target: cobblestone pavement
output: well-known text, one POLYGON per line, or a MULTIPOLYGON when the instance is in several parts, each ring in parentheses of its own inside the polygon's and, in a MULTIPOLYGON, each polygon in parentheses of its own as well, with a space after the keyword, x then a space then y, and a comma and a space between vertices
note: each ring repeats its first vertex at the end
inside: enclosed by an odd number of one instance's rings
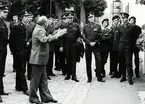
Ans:
MULTIPOLYGON (((67 81, 64 80, 64 76, 61 75, 61 72, 55 71, 53 72, 58 76, 54 77, 50 77, 52 78, 52 80, 48 80, 48 85, 51 92, 54 98, 58 100, 58 104, 141 104, 141 102, 138 95, 142 96, 141 95, 142 90, 143 91, 145 91, 145 79, 143 75, 141 79, 138 79, 134 78, 135 82, 134 80, 135 84, 132 86, 128 85, 128 83, 127 82, 123 83, 121 83, 120 84, 119 79, 112 79, 107 75, 105 83, 98 83, 93 71, 93 79, 92 83, 89 84, 85 81, 87 81, 85 66, 85 61, 83 58, 79 64, 77 64, 77 76, 80 81, 81 82, 77 83, 71 80, 67 81), (137 91, 141 91, 141 92, 137 93, 139 92, 137 91)), ((1 104, 30 104, 28 100, 28 96, 25 95, 21 92, 19 92, 15 91, 15 73, 12 72, 12 55, 8 52, 7 58, 6 71, 6 77, 4 77, 4 81, 5 91, 10 93, 9 96, 2 96, 3 99, 3 103, 1 104)), ((94 68, 94 60, 93 63, 92 67, 94 68)), ((108 69, 108 65, 106 65, 106 69, 108 69)), ((28 88, 30 82, 28 80, 28 88)), ((143 104, 145 104, 145 103, 142 103, 143 104)))

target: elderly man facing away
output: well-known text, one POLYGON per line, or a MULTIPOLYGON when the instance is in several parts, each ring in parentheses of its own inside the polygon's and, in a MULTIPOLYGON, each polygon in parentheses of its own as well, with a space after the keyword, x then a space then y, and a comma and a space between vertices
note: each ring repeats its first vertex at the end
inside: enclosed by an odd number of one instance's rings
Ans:
POLYGON ((49 56, 49 42, 54 40, 63 35, 66 34, 67 30, 65 29, 57 30, 59 31, 52 36, 47 34, 46 30, 45 30, 49 24, 49 23, 53 21, 46 18, 48 17, 44 16, 40 16, 37 22, 36 28, 35 26, 32 36, 32 46, 30 58, 30 64, 32 64, 32 78, 30 84, 30 90, 29 101, 32 103, 38 104, 42 104, 43 101, 45 103, 54 102, 52 103, 57 103, 57 101, 53 99, 52 95, 51 95, 47 85, 48 85, 47 78, 46 70, 46 66, 49 56), (39 89, 41 100, 42 102, 40 102, 38 97, 37 95, 38 87, 39 89))

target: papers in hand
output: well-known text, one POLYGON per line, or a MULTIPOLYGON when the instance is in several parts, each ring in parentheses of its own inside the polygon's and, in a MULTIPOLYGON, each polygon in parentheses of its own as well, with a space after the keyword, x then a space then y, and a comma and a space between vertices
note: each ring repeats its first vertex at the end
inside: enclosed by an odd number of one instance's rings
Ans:
POLYGON ((67 29, 65 28, 63 29, 58 29, 56 34, 55 35, 57 38, 62 36, 67 33, 67 29))

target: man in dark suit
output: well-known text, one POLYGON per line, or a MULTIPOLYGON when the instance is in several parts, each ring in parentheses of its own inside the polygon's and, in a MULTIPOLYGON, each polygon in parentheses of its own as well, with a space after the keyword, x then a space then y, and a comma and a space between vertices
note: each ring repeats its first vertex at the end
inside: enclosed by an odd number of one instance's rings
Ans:
POLYGON ((11 32, 11 34, 9 40, 10 43, 13 50, 13 54, 15 58, 16 66, 16 85, 15 87, 17 91, 23 91, 24 94, 29 95, 28 87, 27 84, 25 74, 26 71, 24 65, 24 54, 26 42, 25 40, 26 38, 26 25, 28 21, 28 18, 29 14, 27 13, 23 13, 21 16, 21 22, 17 25, 14 26, 11 32))
MULTIPOLYGON (((102 37, 100 42, 100 46, 101 60, 102 76, 105 77, 106 76, 105 65, 107 62, 108 57, 111 47, 111 32, 110 34, 111 30, 108 28, 109 24, 109 19, 107 18, 103 20, 102 23, 102 27, 103 25, 102 29, 102 33, 101 37, 102 37)), ((109 75, 112 75, 113 73, 111 69, 109 75)))
POLYGON ((118 70, 119 58, 119 43, 120 35, 121 35, 119 31, 119 25, 120 17, 117 15, 115 15, 115 17, 114 15, 112 19, 113 23, 113 24, 111 28, 112 29, 111 32, 112 36, 111 37, 111 44, 110 59, 110 70, 112 70, 113 74, 111 77, 112 78, 116 78, 114 77, 119 78, 121 77, 120 68, 118 72, 117 68, 118 70))
POLYGON ((94 53, 95 59, 96 68, 95 72, 96 70, 96 75, 98 79, 99 82, 106 82, 102 79, 101 72, 101 58, 99 46, 99 43, 101 39, 101 26, 95 23, 94 24, 94 20, 95 16, 94 13, 90 13, 92 12, 88 13, 87 17, 88 21, 88 24, 85 25, 83 31, 83 39, 86 45, 85 53, 86 59, 86 68, 88 80, 87 82, 90 83, 92 80, 92 73, 91 69, 92 53, 94 53))
POLYGON ((52 95, 51 95, 49 90, 48 87, 47 77, 46 70, 46 65, 48 61, 49 57, 49 46, 48 42, 52 41, 65 34, 67 31, 66 29, 60 30, 56 33, 53 35, 48 35, 46 31, 47 26, 52 22, 52 20, 48 20, 46 16, 42 16, 38 19, 37 24, 33 32, 32 39, 32 46, 30 58, 30 64, 32 64, 32 78, 30 84, 30 91, 29 100, 31 103, 42 104, 43 101, 45 103, 54 102, 52 103, 57 103, 57 101, 53 99, 52 95), (42 102, 40 102, 39 99, 39 97, 37 95, 38 87, 41 99, 42 102))
POLYGON ((133 26, 134 30, 133 28, 134 31, 131 37, 132 37, 132 58, 134 53, 134 55, 135 61, 134 59, 135 65, 135 73, 137 78, 140 78, 139 71, 139 50, 136 46, 136 41, 141 33, 141 28, 137 25, 136 24, 136 18, 133 16, 129 18, 130 25, 131 23, 134 27, 133 26))
MULTIPOLYGON (((14 26, 19 24, 19 22, 18 15, 16 14, 13 15, 13 20, 10 24, 10 28, 9 26, 10 30, 10 34, 11 36, 11 32, 14 26)), ((11 44, 9 44, 10 50, 13 56, 13 72, 16 72, 16 67, 15 56, 13 54, 13 49, 12 48, 14 47, 11 47, 11 44)))
POLYGON ((121 70, 122 77, 120 81, 121 82, 127 81, 126 80, 126 71, 127 69, 128 79, 128 83, 131 85, 133 85, 132 76, 132 62, 131 47, 132 39, 133 29, 133 25, 131 25, 128 21, 129 14, 127 13, 121 13, 121 23, 122 23, 119 28, 120 33, 121 33, 119 45, 119 67, 121 70))
POLYGON ((66 62, 67 66, 66 64, 67 70, 67 75, 65 79, 65 80, 69 80, 72 76, 72 80, 76 81, 74 82, 79 82, 79 81, 76 76, 76 70, 77 54, 77 41, 81 36, 80 29, 78 24, 74 22, 74 14, 72 12, 68 12, 70 13, 67 13, 68 22, 67 29, 67 34, 64 35, 64 49, 66 57, 66 62))
POLYGON ((5 66, 7 51, 8 37, 8 29, 4 20, 6 19, 9 11, 7 6, 5 5, 0 4, 0 102, 2 102, 1 94, 2 95, 8 95, 8 93, 4 92, 3 79, 5 70, 5 66))

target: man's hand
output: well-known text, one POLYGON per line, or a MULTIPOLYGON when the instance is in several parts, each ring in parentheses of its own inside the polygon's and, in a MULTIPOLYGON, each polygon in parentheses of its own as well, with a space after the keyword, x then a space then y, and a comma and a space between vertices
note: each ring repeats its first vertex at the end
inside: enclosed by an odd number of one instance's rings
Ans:
POLYGON ((67 33, 67 29, 60 29, 57 33, 58 37, 62 36, 67 33))
POLYGON ((31 45, 30 44, 30 42, 27 42, 27 46, 31 45))
POLYGON ((63 47, 60 47, 59 50, 61 52, 63 52, 63 47))
POLYGON ((90 42, 90 46, 92 47, 95 46, 96 42, 90 42))

